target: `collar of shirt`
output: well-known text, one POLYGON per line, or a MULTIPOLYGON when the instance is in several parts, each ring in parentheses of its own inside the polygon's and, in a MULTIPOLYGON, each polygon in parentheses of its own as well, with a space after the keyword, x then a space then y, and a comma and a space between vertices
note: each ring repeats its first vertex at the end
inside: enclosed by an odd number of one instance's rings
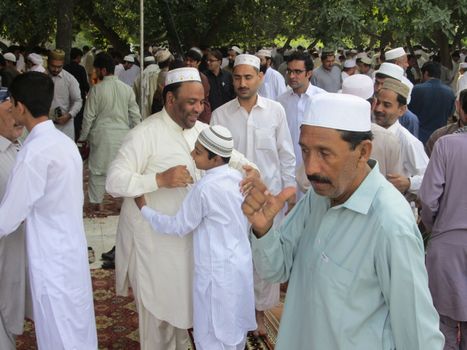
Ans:
POLYGON ((229 165, 227 164, 226 164, 212 168, 208 170, 206 170, 206 174, 214 174, 222 172, 226 170, 229 165))
POLYGON ((110 75, 108 76, 104 76, 104 79, 102 79, 108 81, 111 80, 118 80, 118 77, 114 75, 110 75))
POLYGON ((25 146, 27 144, 33 139, 42 134, 43 133, 47 132, 54 129, 57 130, 51 120, 46 120, 48 121, 41 122, 33 127, 33 128, 26 139, 23 145, 25 146))
POLYGON ((5 152, 12 144, 12 142, 6 138, 0 135, 0 152, 5 152))
POLYGON ((399 120, 396 120, 394 124, 393 124, 389 127, 386 129, 392 132, 393 133, 395 133, 399 128, 401 126, 399 120))
POLYGON ((336 208, 342 207, 365 215, 367 214, 377 192, 377 190, 381 185, 381 178, 382 176, 379 171, 379 166, 376 160, 369 159, 368 164, 372 169, 359 186, 346 202, 340 205, 335 207, 336 208))
MULTIPOLYGON (((267 108, 267 104, 266 103, 265 98, 257 94, 257 99, 256 103, 253 107, 252 110, 256 107, 261 107, 259 108, 265 109, 267 108)), ((235 101, 235 105, 237 109, 242 107, 239 102, 239 99, 237 98, 233 101, 235 101)))
POLYGON ((183 132, 184 129, 173 120, 165 109, 165 107, 164 107, 161 112, 162 112, 162 118, 169 128, 177 132, 183 132))

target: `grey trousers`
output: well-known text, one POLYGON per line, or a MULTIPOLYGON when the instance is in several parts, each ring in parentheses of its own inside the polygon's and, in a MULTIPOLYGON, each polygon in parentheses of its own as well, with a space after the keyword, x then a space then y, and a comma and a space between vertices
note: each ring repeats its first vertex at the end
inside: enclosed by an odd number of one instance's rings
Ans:
POLYGON ((443 315, 440 315, 440 329, 443 334, 445 338, 445 343, 444 350, 467 350, 467 322, 460 322, 443 315), (459 330, 458 324, 460 327, 460 342, 457 341, 459 330))

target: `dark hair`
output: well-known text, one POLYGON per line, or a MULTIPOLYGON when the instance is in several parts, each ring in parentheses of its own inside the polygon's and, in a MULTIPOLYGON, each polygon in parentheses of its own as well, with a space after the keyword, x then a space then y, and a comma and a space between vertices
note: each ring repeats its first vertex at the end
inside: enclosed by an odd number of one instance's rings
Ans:
POLYGON ((175 96, 177 96, 177 92, 179 88, 180 88, 182 84, 181 82, 176 82, 178 83, 175 83, 167 85, 164 86, 162 94, 163 100, 165 106, 166 101, 166 97, 168 93, 168 92, 172 92, 175 96))
POLYGON ((108 53, 102 52, 98 54, 97 54, 94 60, 93 64, 95 68, 99 68, 101 69, 105 68, 109 74, 114 74, 115 66, 114 60, 113 59, 108 53))
POLYGON ((397 93, 397 101, 399 105, 400 106, 407 105, 407 98, 397 93))
POLYGON ((334 51, 322 51, 321 56, 320 55, 321 59, 321 60, 325 60, 326 58, 331 56, 335 56, 335 55, 334 51))
POLYGON ((189 58, 197 62, 200 62, 202 58, 201 54, 195 50, 189 49, 185 56, 187 58, 189 58))
POLYGON ((223 57, 221 52, 219 50, 215 49, 214 50, 210 50, 208 53, 208 57, 210 55, 215 57, 216 59, 221 61, 223 57))
POLYGON ((4 55, 0 54, 0 66, 4 66, 6 65, 6 61, 3 56, 4 55))
POLYGON ((343 130, 336 130, 340 132, 342 140, 349 143, 350 145, 350 149, 353 150, 362 142, 365 140, 370 140, 370 142, 373 138, 373 135, 371 131, 364 132, 360 132, 343 130))
POLYGON ((48 116, 50 108, 54 95, 54 84, 51 78, 46 74, 38 72, 26 72, 15 77, 12 82, 9 89, 10 94, 14 100, 15 106, 19 101, 24 105, 35 119, 42 116, 48 116))
POLYGON ((164 61, 160 62, 157 63, 160 69, 163 69, 169 67, 172 61, 170 58, 164 61))
POLYGON ((423 73, 427 72, 429 77, 433 78, 440 79, 441 75, 441 66, 439 63, 435 62, 428 62, 424 63, 421 69, 422 74, 425 74, 423 73))
POLYGON ((465 113, 467 113, 467 88, 463 90, 462 90, 459 95, 459 100, 461 108, 464 112, 465 113))
POLYGON ((70 59, 73 60, 80 56, 83 56, 83 52, 79 48, 73 47, 70 51, 70 59))
POLYGON ((314 67, 313 61, 310 55, 307 53, 299 51, 294 51, 286 58, 286 62, 288 63, 295 60, 299 60, 304 61, 304 63, 306 71, 312 71, 314 67))
POLYGON ((223 157, 217 154, 216 154, 205 147, 203 146, 206 150, 208 153, 208 158, 209 160, 215 158, 213 157, 218 156, 223 160, 224 164, 228 164, 230 161, 230 157, 223 157))

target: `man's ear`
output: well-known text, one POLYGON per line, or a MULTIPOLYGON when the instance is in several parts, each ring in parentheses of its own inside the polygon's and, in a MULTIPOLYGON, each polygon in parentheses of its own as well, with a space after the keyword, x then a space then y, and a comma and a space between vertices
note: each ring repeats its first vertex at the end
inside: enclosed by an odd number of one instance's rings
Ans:
POLYGON ((363 162, 365 164, 367 163, 371 156, 372 148, 372 144, 371 140, 364 140, 358 145, 360 154, 359 155, 359 163, 360 161, 363 162))

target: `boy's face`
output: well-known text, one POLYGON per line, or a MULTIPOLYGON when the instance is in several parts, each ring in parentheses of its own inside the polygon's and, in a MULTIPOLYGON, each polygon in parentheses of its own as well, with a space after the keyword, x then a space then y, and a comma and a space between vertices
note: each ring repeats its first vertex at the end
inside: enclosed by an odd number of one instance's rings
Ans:
POLYGON ((204 146, 197 141, 196 141, 194 150, 190 153, 192 157, 195 162, 197 168, 201 170, 208 170, 216 166, 216 157, 211 158, 213 159, 208 159, 208 152, 204 146))

